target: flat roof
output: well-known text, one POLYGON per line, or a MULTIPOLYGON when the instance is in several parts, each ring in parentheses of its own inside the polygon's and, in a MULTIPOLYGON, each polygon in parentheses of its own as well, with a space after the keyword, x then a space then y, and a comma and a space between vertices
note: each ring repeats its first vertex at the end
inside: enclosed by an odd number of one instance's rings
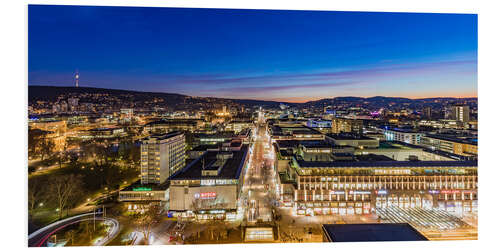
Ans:
POLYGON ((153 121, 146 124, 144 126, 162 125, 173 124, 187 124, 196 125, 198 121, 199 122, 204 120, 198 119, 163 119, 161 120, 153 121))
POLYGON ((427 238, 410 225, 407 223, 383 223, 377 224, 374 223, 370 224, 324 224, 322 227, 324 233, 330 242, 358 242, 381 241, 424 241, 428 240, 427 238))
POLYGON ((423 132, 420 132, 409 129, 401 128, 389 128, 385 129, 385 130, 397 132, 406 133, 410 133, 423 134, 423 132))
POLYGON ((477 146, 477 138, 471 138, 465 139, 454 137, 453 135, 439 134, 428 134, 424 136, 430 138, 443 140, 466 144, 475 145, 477 146))
POLYGON ((164 191, 168 189, 170 185, 170 182, 166 181, 164 183, 160 184, 141 184, 141 180, 139 180, 133 183, 121 190, 119 191, 164 191))
POLYGON ((204 154, 170 177, 169 180, 182 180, 205 179, 239 179, 240 174, 244 164, 248 151, 248 145, 242 145, 241 149, 237 151, 228 151, 233 154, 232 158, 228 159, 224 164, 221 170, 217 176, 202 176, 202 168, 203 164, 208 165, 212 163, 217 159, 217 155, 221 151, 208 151, 204 153, 204 154))
POLYGON ((379 161, 318 161, 311 161, 297 160, 297 161, 301 168, 326 168, 330 167, 335 168, 350 168, 375 167, 477 167, 477 161, 383 161, 385 160, 379 161))
POLYGON ((158 140, 162 140, 170 138, 183 134, 182 132, 178 131, 174 131, 164 134, 152 135, 144 139, 145 140, 153 139, 153 138, 158 140))
POLYGON ((326 136, 336 140, 376 140, 378 139, 368 137, 363 135, 356 134, 350 133, 343 133, 337 134, 328 133, 326 136))

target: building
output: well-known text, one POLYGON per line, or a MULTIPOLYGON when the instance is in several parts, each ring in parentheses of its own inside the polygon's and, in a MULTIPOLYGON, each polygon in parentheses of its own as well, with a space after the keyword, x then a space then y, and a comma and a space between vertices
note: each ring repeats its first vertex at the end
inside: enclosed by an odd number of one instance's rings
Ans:
POLYGON ((214 219, 225 220, 232 220, 236 218, 240 191, 243 184, 245 172, 248 167, 247 163, 249 156, 248 152, 249 148, 248 145, 241 145, 240 149, 222 149, 218 151, 208 151, 198 158, 190 163, 180 171, 169 178, 170 184, 170 203, 169 208, 171 213, 175 216, 193 218, 201 220, 210 220, 214 219))
POLYGON ((253 127, 253 123, 251 120, 243 121, 242 120, 236 121, 233 120, 226 125, 225 130, 228 131, 233 131, 236 133, 238 133, 246 129, 251 128, 253 127))
POLYGON ((418 146, 395 141, 391 142, 380 142, 379 147, 377 148, 370 148, 356 149, 355 152, 356 155, 368 155, 373 154, 378 155, 382 155, 397 161, 408 161, 412 160, 429 161, 446 161, 459 160, 461 157, 455 157, 451 154, 435 150, 436 151, 430 150, 422 146, 418 146))
POLYGON ((77 98, 68 98, 68 105, 71 112, 73 112, 78 111, 78 103, 79 99, 77 98))
POLYGON ((419 145, 421 140, 421 138, 424 134, 425 133, 416 132, 408 129, 394 128, 388 128, 384 130, 384 136, 386 141, 397 141, 415 145, 419 145))
POLYGON ((432 117, 432 109, 429 105, 428 107, 424 107, 423 109, 422 116, 427 119, 431 119, 432 117))
POLYGON ((461 138, 454 136, 439 134, 428 134, 421 138, 421 146, 428 148, 432 150, 437 150, 463 156, 473 156, 477 157, 478 151, 477 138, 461 138))
POLYGON ((336 117, 332 119, 332 123, 331 125, 332 129, 331 132, 334 133, 355 133, 362 134, 363 132, 363 121, 361 120, 336 117))
POLYGON ((148 133, 154 134, 155 133, 167 133, 173 131, 185 131, 194 132, 199 129, 203 127, 205 123, 202 119, 166 119, 165 120, 153 121, 144 125, 144 130, 148 133))
POLYGON ((468 105, 453 105, 455 106, 451 106, 449 116, 450 114, 450 119, 462 122, 466 122, 465 123, 470 121, 470 110, 468 105))
POLYGON ((372 138, 355 133, 341 133, 337 134, 327 134, 325 138, 325 140, 332 143, 337 146, 348 146, 356 148, 378 148, 379 146, 379 140, 375 138, 372 138))
POLYGON ((331 120, 312 119, 309 119, 306 124, 307 127, 313 128, 325 133, 331 132, 332 124, 331 120))
MULTIPOLYGON (((393 206, 403 209, 410 208, 422 208, 426 209, 435 208, 454 213, 466 213, 477 212, 477 161, 392 161, 386 157, 362 157, 355 160, 351 161, 332 161, 324 162, 299 160, 293 157, 287 174, 282 182, 280 193, 284 192, 283 188, 290 187, 294 188, 292 200, 287 203, 293 207, 293 213, 297 215, 360 214, 371 214, 378 208, 385 208, 393 206)), ((282 199, 282 205, 287 205, 282 199)))
POLYGON ((323 234, 323 242, 360 242, 383 241, 426 241, 427 238, 410 225, 407 223, 365 223, 361 224, 325 224, 322 226, 323 234))
POLYGON ((166 182, 159 185, 155 184, 141 184, 141 181, 138 181, 119 191, 118 201, 122 202, 129 211, 143 211, 147 209, 150 205, 159 205, 164 208, 168 209, 169 194, 169 182, 166 182))
POLYGON ((130 108, 124 108, 120 110, 121 115, 121 119, 122 118, 124 122, 130 122, 132 120, 134 112, 134 109, 130 108))
POLYGON ((308 127, 301 124, 276 124, 268 126, 269 133, 271 136, 271 140, 275 141, 280 140, 324 140, 325 135, 318 131, 314 129, 308 127))
POLYGON ((167 178, 179 171, 185 165, 185 148, 186 146, 184 134, 181 132, 176 131, 165 134, 151 136, 141 141, 141 184, 159 184, 164 183, 167 178))

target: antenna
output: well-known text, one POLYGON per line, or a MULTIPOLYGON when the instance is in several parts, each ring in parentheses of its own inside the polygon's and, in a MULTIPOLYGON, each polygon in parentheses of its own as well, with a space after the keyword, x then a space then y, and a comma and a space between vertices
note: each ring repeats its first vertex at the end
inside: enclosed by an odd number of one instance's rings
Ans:
POLYGON ((76 71, 74 79, 75 77, 75 87, 78 88, 79 86, 79 73, 77 69, 76 71))

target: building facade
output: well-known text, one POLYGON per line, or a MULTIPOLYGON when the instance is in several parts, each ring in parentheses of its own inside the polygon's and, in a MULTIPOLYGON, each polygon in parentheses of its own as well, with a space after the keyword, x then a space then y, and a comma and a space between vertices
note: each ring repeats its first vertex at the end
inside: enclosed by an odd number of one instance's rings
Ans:
POLYGON ((363 132, 363 121, 361 120, 344 118, 336 117, 332 119, 332 121, 331 125, 332 129, 331 132, 336 134, 339 133, 355 133, 362 134, 363 132))
MULTIPOLYGON (((283 199, 288 199, 288 205, 292 206, 295 214, 300 215, 351 214, 371 214, 378 208, 385 208, 389 206, 396 206, 402 208, 437 208, 451 212, 466 213, 477 211, 477 161, 423 161, 419 162, 403 161, 358 162, 313 162, 299 161, 294 158, 290 164, 289 179, 296 180, 293 185, 288 184, 288 189, 293 186, 293 197, 285 197, 291 191, 283 192, 283 199)), ((287 185, 282 183, 282 188, 287 185)))
POLYGON ((169 177, 181 169, 185 163, 185 148, 186 146, 184 134, 177 131, 161 135, 157 135, 148 137, 141 142, 141 184, 159 184, 164 182, 169 177))
POLYGON ((386 129, 384 132, 384 136, 386 141, 397 141, 415 145, 420 145, 421 139, 421 137, 425 135, 425 134, 409 130, 394 128, 390 128, 392 129, 386 129))

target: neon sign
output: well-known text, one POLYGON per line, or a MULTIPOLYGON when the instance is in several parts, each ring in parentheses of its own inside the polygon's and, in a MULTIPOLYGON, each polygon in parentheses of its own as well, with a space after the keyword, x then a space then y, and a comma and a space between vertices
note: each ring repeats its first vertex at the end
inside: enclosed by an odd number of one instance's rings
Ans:
POLYGON ((197 193, 193 196, 197 199, 215 199, 217 195, 216 192, 207 192, 205 193, 197 193))

